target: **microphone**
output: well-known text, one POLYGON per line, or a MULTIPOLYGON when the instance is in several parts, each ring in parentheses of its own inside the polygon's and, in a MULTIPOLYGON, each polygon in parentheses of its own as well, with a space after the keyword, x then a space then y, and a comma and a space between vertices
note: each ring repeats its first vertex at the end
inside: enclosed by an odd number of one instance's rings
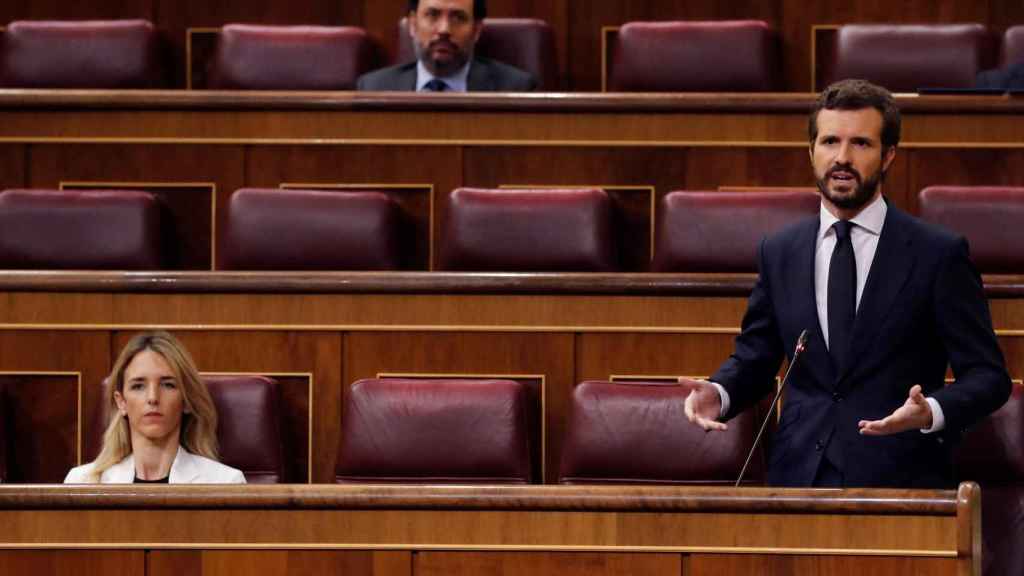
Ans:
POLYGON ((766 428, 767 423, 772 416, 790 374, 793 368, 796 364, 801 354, 805 351, 808 337, 808 332, 805 328, 799 335, 792 360, 789 365, 782 381, 773 399, 768 412, 763 420, 758 433, 748 454, 734 486, 739 487, 756 449, 766 428))

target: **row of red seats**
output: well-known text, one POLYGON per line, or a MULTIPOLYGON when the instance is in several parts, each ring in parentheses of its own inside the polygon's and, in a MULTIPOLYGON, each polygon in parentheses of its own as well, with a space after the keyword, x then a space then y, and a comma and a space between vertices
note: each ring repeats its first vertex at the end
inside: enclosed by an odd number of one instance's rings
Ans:
MULTIPOLYGON (((608 91, 773 91, 780 85, 779 35, 764 21, 627 22, 616 34, 609 52, 608 91)), ((947 24, 923 25, 859 24, 840 27, 831 53, 819 55, 824 84, 843 78, 861 77, 901 93, 930 87, 963 88, 972 86, 981 70, 1024 61, 1024 26, 1011 27, 1003 36, 998 61, 990 34, 982 24, 947 24)), ((22 21, 10 23, 0 38, 0 86, 30 88, 142 88, 159 86, 161 78, 158 37, 151 23, 141 20, 116 21, 22 21)), ((364 29, 353 27, 231 25, 220 29, 218 46, 207 71, 207 87, 218 89, 339 90, 352 89, 358 76, 374 67, 374 48, 364 29)), ((531 72, 548 90, 558 88, 553 32, 546 22, 533 19, 487 19, 476 52, 531 72)), ((413 53, 403 20, 398 27, 398 60, 411 60, 413 53)))
MULTIPOLYGON (((535 271, 596 272, 621 270, 616 235, 616 210, 612 198, 602 189, 552 189, 518 190, 460 188, 449 194, 440 236, 438 269, 456 271, 535 271)), ((239 189, 232 196, 227 209, 227 227, 222 240, 222 268, 232 270, 399 270, 404 246, 404 220, 395 200, 384 192, 277 189, 239 189)), ((162 221, 158 198, 153 193, 136 191, 8 190, 0 193, 0 269, 91 269, 158 270, 161 265, 161 228, 174 224, 162 221)), ((762 237, 818 210, 818 194, 804 190, 748 192, 673 191, 662 198, 656 211, 654 253, 650 269, 659 272, 756 272, 756 250, 762 237)), ((1024 273, 1024 253, 1015 248, 1024 244, 1024 187, 931 187, 920 192, 920 216, 967 237, 974 262, 983 273, 1024 273)))

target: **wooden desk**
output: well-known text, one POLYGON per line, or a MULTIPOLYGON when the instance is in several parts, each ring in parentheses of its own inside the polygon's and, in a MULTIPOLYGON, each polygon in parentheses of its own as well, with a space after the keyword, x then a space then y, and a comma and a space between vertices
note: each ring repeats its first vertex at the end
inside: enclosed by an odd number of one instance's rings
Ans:
POLYGON ((296 486, 292 485, 231 487, 197 486, 0 486, 0 566, 30 574, 68 563, 119 574, 199 574, 215 576, 256 572, 275 575, 328 571, 380 575, 469 574, 708 575, 785 573, 807 575, 980 575, 980 488, 968 482, 955 491, 813 490, 636 487, 296 486))

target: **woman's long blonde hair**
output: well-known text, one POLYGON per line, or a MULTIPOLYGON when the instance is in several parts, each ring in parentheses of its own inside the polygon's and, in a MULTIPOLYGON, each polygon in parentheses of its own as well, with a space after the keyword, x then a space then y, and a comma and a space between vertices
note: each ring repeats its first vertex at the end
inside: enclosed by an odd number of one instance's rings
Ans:
POLYGON ((175 337, 164 331, 150 331, 137 334, 128 342, 118 357, 108 378, 110 385, 106 400, 111 411, 110 421, 104 434, 102 449, 93 463, 92 473, 97 483, 105 471, 132 453, 130 428, 127 417, 120 414, 114 396, 115 392, 123 393, 125 369, 136 355, 145 350, 151 350, 162 356, 171 369, 180 387, 184 404, 180 430, 179 443, 189 452, 217 460, 218 447, 216 435, 217 425, 217 413, 211 397, 199 374, 191 355, 175 337))

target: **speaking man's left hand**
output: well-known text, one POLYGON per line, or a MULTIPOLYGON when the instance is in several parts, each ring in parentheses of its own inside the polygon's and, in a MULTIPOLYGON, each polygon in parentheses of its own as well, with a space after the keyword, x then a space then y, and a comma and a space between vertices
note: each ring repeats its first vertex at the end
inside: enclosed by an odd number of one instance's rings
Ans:
POLYGON ((899 408, 883 419, 874 421, 862 420, 858 422, 859 432, 864 435, 878 436, 898 433, 915 429, 927 429, 932 427, 932 413, 931 408, 922 393, 921 385, 915 385, 911 388, 907 401, 899 408))

